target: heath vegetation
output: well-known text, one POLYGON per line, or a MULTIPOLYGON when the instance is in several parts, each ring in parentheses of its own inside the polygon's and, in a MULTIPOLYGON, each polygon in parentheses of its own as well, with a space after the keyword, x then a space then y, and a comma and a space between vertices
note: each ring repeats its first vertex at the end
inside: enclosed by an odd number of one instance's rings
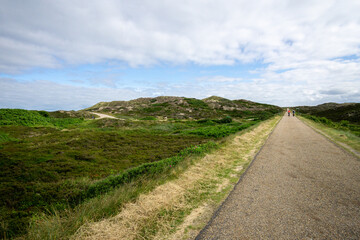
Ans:
MULTIPOLYGON (((217 97, 213 97, 203 100, 173 97, 159 97, 157 98, 141 99, 125 102, 100 103, 86 110, 80 111, 60 111, 52 112, 15 109, 0 109, 0 196, 1 200, 0 211, 0 229, 2 238, 12 238, 26 233, 29 227, 41 213, 52 214, 75 208, 80 204, 106 194, 123 185, 140 181, 145 177, 149 179, 158 179, 180 163, 189 156, 205 153, 216 147, 219 141, 224 137, 247 128, 278 113, 282 109, 275 106, 255 103, 243 100, 233 101, 217 97), (112 114, 120 119, 96 119, 92 113, 97 111, 112 114)), ((147 184, 151 185, 147 179, 147 184)))

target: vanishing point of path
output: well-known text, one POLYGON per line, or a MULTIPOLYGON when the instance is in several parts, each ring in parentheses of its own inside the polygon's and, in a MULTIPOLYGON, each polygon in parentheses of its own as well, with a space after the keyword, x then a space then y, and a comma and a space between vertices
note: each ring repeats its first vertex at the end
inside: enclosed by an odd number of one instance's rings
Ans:
POLYGON ((360 239, 360 160, 341 149, 321 135, 317 133, 295 117, 284 116, 242 179, 236 186, 233 191, 196 239, 360 239))

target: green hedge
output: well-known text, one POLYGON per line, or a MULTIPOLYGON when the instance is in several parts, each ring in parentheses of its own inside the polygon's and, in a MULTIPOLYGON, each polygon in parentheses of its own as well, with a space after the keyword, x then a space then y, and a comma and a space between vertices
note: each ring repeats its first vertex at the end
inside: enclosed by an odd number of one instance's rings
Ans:
POLYGON ((330 127, 346 131, 349 131, 357 136, 359 136, 360 138, 360 125, 354 124, 349 123, 349 121, 343 120, 339 122, 334 122, 324 117, 319 117, 312 115, 304 114, 302 114, 300 115, 315 122, 323 124, 330 127))
POLYGON ((199 128, 192 130, 187 130, 182 133, 186 134, 191 134, 208 137, 213 138, 219 138, 224 137, 242 130, 247 128, 259 122, 257 121, 251 121, 253 122, 245 123, 241 124, 243 123, 226 124, 222 125, 208 126, 199 128))

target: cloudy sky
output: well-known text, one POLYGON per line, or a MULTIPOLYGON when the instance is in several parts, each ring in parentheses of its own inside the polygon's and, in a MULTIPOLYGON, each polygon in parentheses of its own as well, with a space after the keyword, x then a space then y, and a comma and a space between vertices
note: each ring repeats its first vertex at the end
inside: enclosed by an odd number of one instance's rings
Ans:
POLYGON ((360 102, 360 1, 356 0, 255 0, 189 0, 181 1, 159 0, 104 0, 100 1, 84 0, 54 1, 48 0, 0 0, 0 108, 17 108, 55 110, 59 109, 76 110, 88 107, 100 101, 125 100, 163 95, 202 98, 215 95, 231 99, 245 99, 282 106, 311 105, 327 102, 360 102))

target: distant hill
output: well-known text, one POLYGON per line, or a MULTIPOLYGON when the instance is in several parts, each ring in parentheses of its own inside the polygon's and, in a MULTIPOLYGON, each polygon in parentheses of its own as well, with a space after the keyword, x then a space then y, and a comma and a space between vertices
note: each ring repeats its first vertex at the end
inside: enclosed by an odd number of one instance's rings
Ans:
POLYGON ((214 96, 206 98, 201 100, 192 98, 165 96, 159 96, 161 97, 149 98, 139 98, 134 100, 126 101, 101 102, 83 110, 98 112, 106 112, 116 115, 141 117, 150 116, 158 116, 179 119, 186 119, 190 118, 194 119, 211 118, 221 118, 227 116, 238 118, 253 116, 261 117, 263 115, 270 115, 283 111, 280 107, 272 105, 258 103, 245 100, 230 100, 225 98, 214 96))
POLYGON ((300 113, 304 113, 314 115, 320 117, 325 117, 333 121, 338 122, 342 120, 346 120, 353 123, 360 123, 360 103, 345 103, 341 104, 335 103, 326 103, 315 106, 300 106, 296 107, 300 113))

